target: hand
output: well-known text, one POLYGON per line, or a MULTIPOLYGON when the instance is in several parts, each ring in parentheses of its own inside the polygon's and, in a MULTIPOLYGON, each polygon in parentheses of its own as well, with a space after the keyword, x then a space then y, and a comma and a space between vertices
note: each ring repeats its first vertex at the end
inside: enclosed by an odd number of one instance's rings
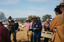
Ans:
POLYGON ((55 30, 53 28, 53 33, 55 33, 55 30))

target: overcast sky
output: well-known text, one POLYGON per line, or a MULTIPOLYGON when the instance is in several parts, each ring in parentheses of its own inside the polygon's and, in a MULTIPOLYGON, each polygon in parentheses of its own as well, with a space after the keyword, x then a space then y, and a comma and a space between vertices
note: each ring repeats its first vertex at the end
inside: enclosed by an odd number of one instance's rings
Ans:
POLYGON ((0 0, 0 11, 4 12, 5 16, 7 17, 12 16, 13 18, 22 17, 28 17, 30 15, 34 15, 42 17, 43 15, 48 14, 52 15, 52 17, 55 17, 54 8, 58 5, 59 5, 62 0, 0 0))

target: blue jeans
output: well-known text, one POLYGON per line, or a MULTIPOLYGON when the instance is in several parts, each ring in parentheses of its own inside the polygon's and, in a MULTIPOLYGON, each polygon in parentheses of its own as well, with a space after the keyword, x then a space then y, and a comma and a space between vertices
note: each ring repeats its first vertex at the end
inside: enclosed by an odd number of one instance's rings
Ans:
POLYGON ((35 41, 40 42, 41 42, 40 37, 41 39, 41 32, 34 32, 34 41, 32 42, 37 42, 35 41))

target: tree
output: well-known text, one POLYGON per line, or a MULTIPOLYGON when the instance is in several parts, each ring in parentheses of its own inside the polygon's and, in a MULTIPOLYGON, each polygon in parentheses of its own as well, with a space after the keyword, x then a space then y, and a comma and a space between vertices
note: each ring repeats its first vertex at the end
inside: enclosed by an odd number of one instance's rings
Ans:
MULTIPOLYGON (((31 20, 32 19, 32 15, 27 17, 29 18, 27 19, 31 20)), ((38 16, 36 16, 38 21, 39 19, 40 21, 40 17, 38 16)))
POLYGON ((27 19, 31 20, 32 19, 32 15, 27 17, 29 18, 27 19))
POLYGON ((47 19, 50 19, 48 20, 52 19, 51 15, 47 14, 42 17, 44 23, 47 19))

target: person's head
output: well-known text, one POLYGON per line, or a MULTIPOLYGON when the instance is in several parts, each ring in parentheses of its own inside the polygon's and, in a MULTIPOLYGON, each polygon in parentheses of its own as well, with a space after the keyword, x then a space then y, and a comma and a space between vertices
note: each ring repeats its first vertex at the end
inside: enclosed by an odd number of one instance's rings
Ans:
POLYGON ((15 20, 14 18, 14 22, 17 22, 16 18, 15 20))
POLYGON ((61 11, 60 8, 56 7, 54 10, 57 16, 58 15, 63 13, 61 11))
POLYGON ((10 15, 8 19, 11 20, 12 20, 12 17, 10 15))
POLYGON ((37 17, 36 16, 32 16, 32 21, 36 22, 37 21, 37 17))
POLYGON ((62 1, 59 6, 59 7, 63 14, 64 10, 64 1, 62 1))
POLYGON ((60 5, 60 9, 63 13, 64 11, 64 5, 60 5))
POLYGON ((28 19, 25 20, 27 21, 25 22, 30 23, 30 20, 28 19))
POLYGON ((49 19, 48 20, 47 18, 46 23, 49 23, 49 19))
POLYGON ((4 13, 2 12, 0 12, 0 23, 1 23, 6 19, 4 13))

